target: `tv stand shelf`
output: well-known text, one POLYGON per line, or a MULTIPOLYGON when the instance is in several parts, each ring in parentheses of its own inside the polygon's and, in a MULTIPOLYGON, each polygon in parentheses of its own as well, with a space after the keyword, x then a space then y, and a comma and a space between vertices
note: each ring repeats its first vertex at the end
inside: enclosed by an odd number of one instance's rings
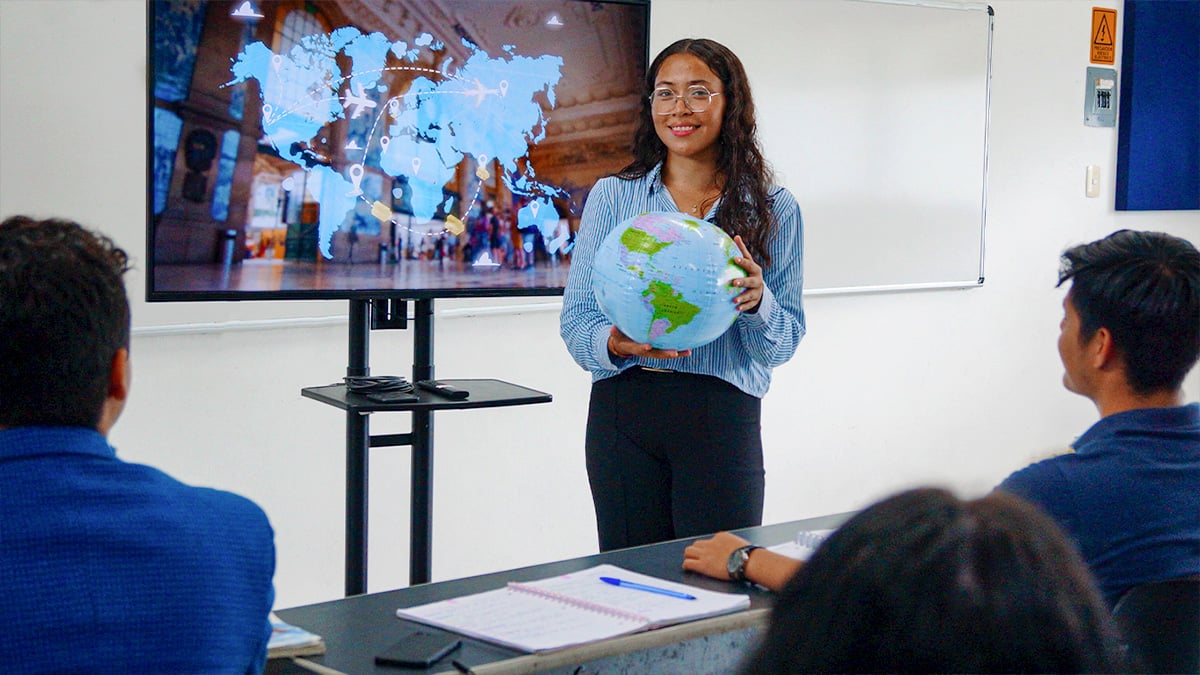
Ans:
POLYGON ((365 413, 423 410, 443 410, 498 407, 551 402, 553 397, 547 393, 495 379, 455 379, 439 378, 439 381, 470 392, 469 398, 461 400, 451 400, 421 389, 414 389, 413 393, 419 397, 420 401, 399 403, 381 403, 370 401, 361 395, 348 392, 346 385, 340 384, 305 388, 301 390, 301 395, 350 412, 365 413))
MULTIPOLYGON (((409 585, 428 583, 431 578, 433 411, 512 406, 552 402, 551 394, 494 379, 440 379, 444 383, 469 392, 468 399, 452 400, 419 388, 413 389, 418 401, 391 403, 373 402, 359 394, 349 392, 344 383, 302 388, 301 395, 346 411, 346 485, 345 594, 349 596, 367 593, 367 515, 369 450, 374 447, 411 446, 410 549, 409 585), (382 412, 406 412, 412 415, 411 433, 371 435, 369 431, 369 414, 382 412)), ((369 376, 369 332, 373 329, 408 328, 407 299, 352 299, 350 303, 350 331, 347 377, 369 376)), ((411 382, 434 379, 433 356, 433 299, 415 300, 414 331, 414 362, 411 382)))

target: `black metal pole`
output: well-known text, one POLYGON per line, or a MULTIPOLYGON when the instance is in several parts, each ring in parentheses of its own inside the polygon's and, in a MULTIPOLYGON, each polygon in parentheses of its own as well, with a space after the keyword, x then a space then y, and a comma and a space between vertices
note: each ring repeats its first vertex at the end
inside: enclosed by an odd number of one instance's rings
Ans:
MULTIPOLYGON (((345 596, 365 594, 367 586, 367 502, 368 458, 370 443, 368 415, 348 410, 346 422, 346 510, 345 545, 345 596)), ((370 300, 351 299, 349 303, 349 346, 347 376, 369 376, 370 300)))
MULTIPOLYGON (((432 483, 433 416, 430 411, 421 410, 412 412, 412 445, 410 529, 410 566, 409 585, 415 585, 430 582, 431 574, 432 483)), ((415 318, 413 380, 434 379, 433 353, 433 299, 422 299, 415 302, 415 318)))

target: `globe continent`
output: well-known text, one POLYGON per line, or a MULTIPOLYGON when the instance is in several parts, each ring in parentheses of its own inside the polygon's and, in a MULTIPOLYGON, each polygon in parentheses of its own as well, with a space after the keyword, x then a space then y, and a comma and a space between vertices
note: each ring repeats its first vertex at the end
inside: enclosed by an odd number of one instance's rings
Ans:
POLYGON ((728 234, 711 223, 679 213, 650 212, 624 220, 611 231, 598 247, 592 271, 593 290, 600 308, 607 318, 627 336, 660 349, 682 350, 695 348, 715 340, 729 328, 738 315, 733 298, 743 290, 730 284, 733 279, 746 276, 746 272, 732 261, 741 254, 728 234))

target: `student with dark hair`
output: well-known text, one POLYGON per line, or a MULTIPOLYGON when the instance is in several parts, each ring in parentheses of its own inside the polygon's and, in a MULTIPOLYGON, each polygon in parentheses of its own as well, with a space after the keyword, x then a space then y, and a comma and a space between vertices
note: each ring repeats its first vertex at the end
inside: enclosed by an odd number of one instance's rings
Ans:
MULTIPOLYGON (((1102 418, 1074 442, 1074 452, 1047 459, 1014 473, 998 486, 1041 507, 1072 537, 1111 605, 1133 585, 1200 574, 1200 403, 1185 404, 1181 382, 1200 356, 1200 253, 1191 243, 1168 234, 1122 230, 1096 242, 1071 248, 1063 254, 1059 283, 1072 282, 1063 304, 1065 314, 1058 343, 1066 389, 1093 400, 1102 418)), ((742 578, 779 590, 796 571, 801 563, 750 544, 734 534, 726 532, 692 543, 685 552, 684 568, 719 578, 742 578)))
POLYGON ((804 333, 801 215, 793 195, 773 183, 757 142, 755 110, 747 76, 739 59, 725 46, 708 39, 683 39, 665 48, 649 66, 632 151, 635 159, 616 175, 600 179, 587 198, 564 297, 560 331, 571 355, 593 378, 585 445, 588 468, 602 551, 761 523, 764 489, 761 435, 761 399, 768 389, 772 370, 792 357, 804 333), (742 255, 734 260, 748 275, 733 282, 745 289, 734 299, 740 312, 732 327, 715 341, 692 350, 666 350, 635 342, 612 325, 600 310, 592 290, 592 262, 600 242, 622 220, 650 211, 682 212, 711 221, 733 237, 742 255))
POLYGON ((128 268, 127 255, 107 238, 66 220, 37 220, 16 215, 0 223, 0 624, 0 660, 6 673, 257 673, 265 667, 275 559, 272 529, 263 510, 245 498, 217 490, 186 486, 154 468, 120 461, 106 437, 124 408, 130 385, 130 313, 122 276, 128 268))
POLYGON ((1112 605, 1130 588, 1142 583, 1200 574, 1200 403, 1185 404, 1182 381, 1200 356, 1200 252, 1188 241, 1163 233, 1122 230, 1098 241, 1065 251, 1058 283, 1072 282, 1066 297, 1059 345, 1066 389, 1091 399, 1102 418, 1073 443, 1074 452, 1038 462, 1009 476, 998 488, 1024 497, 1050 514, 1074 539, 1112 605))
POLYGON ((829 537, 778 595, 764 639, 744 664, 744 673, 845 673, 876 672, 951 673, 1114 673, 1126 670, 1117 629, 1082 559, 1051 520, 1017 497, 999 492, 965 503, 944 490, 927 488, 905 492, 884 500, 858 514, 829 537))

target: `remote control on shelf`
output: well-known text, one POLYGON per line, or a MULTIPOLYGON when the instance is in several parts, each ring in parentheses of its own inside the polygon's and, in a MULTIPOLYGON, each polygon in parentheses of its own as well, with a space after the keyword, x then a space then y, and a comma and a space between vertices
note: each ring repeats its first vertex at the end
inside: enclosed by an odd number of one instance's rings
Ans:
POLYGON ((455 387, 433 380, 421 380, 416 383, 417 386, 423 389, 452 400, 460 400, 468 398, 469 391, 455 387))

